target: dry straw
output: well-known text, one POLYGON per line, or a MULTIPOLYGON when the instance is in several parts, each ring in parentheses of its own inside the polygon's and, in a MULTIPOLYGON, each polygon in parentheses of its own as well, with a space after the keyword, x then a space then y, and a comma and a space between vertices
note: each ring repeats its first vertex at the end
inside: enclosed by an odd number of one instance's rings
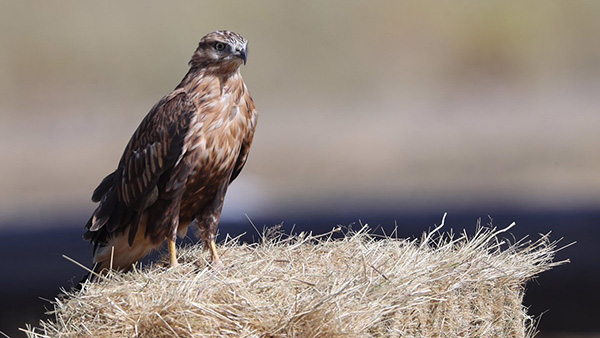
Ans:
POLYGON ((191 246, 179 250, 181 267, 169 270, 159 264, 127 273, 113 273, 55 300, 54 320, 40 323, 40 327, 23 329, 31 337, 349 337, 533 337, 535 333, 534 321, 522 304, 525 283, 540 273, 565 262, 553 262, 558 241, 549 241, 547 234, 534 241, 527 239, 517 241, 504 239, 509 228, 479 227, 473 236, 439 233, 441 226, 424 234, 420 239, 402 239, 370 235, 366 226, 358 231, 349 231, 339 239, 331 238, 338 228, 323 237, 305 233, 287 237, 275 229, 264 231, 262 241, 256 244, 241 244, 235 239, 228 239, 219 247, 224 266, 214 269, 208 267, 200 246, 191 246))

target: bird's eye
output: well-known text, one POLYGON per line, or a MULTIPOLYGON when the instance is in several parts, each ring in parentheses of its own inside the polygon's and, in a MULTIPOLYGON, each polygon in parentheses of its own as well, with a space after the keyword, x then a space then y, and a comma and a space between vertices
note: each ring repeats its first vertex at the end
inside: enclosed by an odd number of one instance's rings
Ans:
POLYGON ((214 47, 217 51, 221 51, 225 49, 225 44, 221 42, 216 42, 218 43, 215 43, 214 47))

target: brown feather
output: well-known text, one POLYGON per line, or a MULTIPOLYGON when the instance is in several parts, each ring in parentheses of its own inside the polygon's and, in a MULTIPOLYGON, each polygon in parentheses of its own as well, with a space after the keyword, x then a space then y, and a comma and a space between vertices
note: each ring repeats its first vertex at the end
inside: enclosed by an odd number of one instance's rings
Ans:
POLYGON ((204 245, 215 237, 225 195, 229 184, 238 176, 245 164, 254 134, 257 116, 253 101, 242 79, 239 68, 246 60, 246 39, 233 32, 217 31, 203 37, 190 62, 190 70, 173 92, 160 100, 142 121, 127 145, 116 170, 103 179, 92 195, 92 200, 100 203, 87 224, 88 230, 83 237, 94 244, 94 261, 107 268, 108 247, 116 244, 116 268, 127 269, 137 260, 168 238, 172 240, 177 232, 184 233, 190 223, 196 218, 204 245), (214 47, 217 42, 228 44, 227 50, 219 51, 214 47))

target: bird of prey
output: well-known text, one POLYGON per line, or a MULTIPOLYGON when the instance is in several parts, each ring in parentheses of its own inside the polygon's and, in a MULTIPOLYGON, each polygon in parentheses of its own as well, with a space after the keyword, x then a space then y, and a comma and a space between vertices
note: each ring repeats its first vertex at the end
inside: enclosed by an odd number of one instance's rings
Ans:
POLYGON ((202 38, 189 63, 190 69, 176 88, 156 104, 142 121, 128 143, 115 171, 105 177, 93 192, 92 201, 100 203, 87 223, 84 238, 94 245, 95 272, 110 268, 126 271, 140 259, 167 240, 171 267, 178 265, 175 244, 177 235, 184 236, 191 222, 197 222, 204 249, 210 250, 212 264, 220 264, 215 244, 215 238, 225 195, 229 185, 240 173, 246 162, 256 126, 257 116, 254 103, 240 73, 240 67, 247 61, 247 40, 237 33, 222 30, 210 33, 202 38))

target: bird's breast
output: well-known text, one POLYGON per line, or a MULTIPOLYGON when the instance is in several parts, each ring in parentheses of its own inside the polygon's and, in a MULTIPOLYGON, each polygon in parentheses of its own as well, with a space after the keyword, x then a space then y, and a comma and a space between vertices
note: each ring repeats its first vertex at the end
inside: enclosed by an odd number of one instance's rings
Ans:
POLYGON ((240 76, 236 75, 224 83, 214 80, 199 84, 195 87, 203 93, 195 96, 197 112, 190 125, 186 137, 186 157, 187 164, 195 168, 191 177, 188 178, 185 195, 193 206, 201 202, 191 202, 198 199, 210 199, 223 184, 227 184, 235 167, 244 141, 253 125, 252 113, 248 111, 244 96, 246 89, 240 76))
MULTIPOLYGON (((240 109, 236 106, 232 106, 227 110, 223 110, 219 114, 198 116, 194 124, 190 129, 190 133, 187 157, 193 162, 192 164, 196 169, 192 181, 199 182, 211 182, 220 183, 228 179, 237 161, 244 139, 249 130, 251 121, 247 117, 240 113, 240 109)), ((199 189, 203 188, 202 184, 192 184, 191 189, 199 189)))

